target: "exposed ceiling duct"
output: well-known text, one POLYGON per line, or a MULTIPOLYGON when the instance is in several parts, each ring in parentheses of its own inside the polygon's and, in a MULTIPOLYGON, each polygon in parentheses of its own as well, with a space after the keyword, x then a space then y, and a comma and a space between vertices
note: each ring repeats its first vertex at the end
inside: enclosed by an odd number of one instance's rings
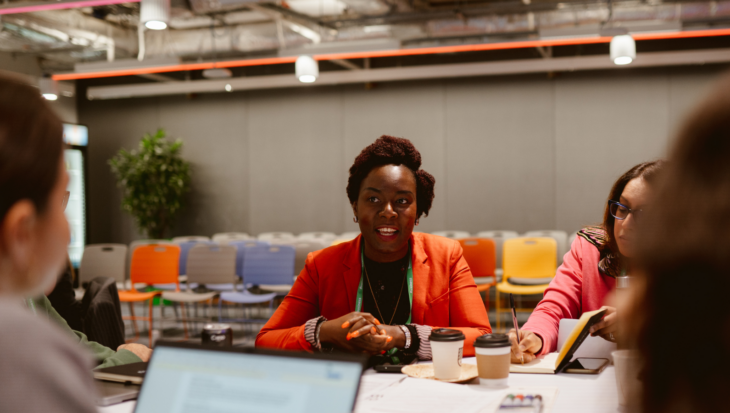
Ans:
MULTIPOLYGON (((305 0, 291 0, 279 3, 256 3, 234 0, 173 0, 169 29, 161 32, 145 32, 145 58, 174 57, 189 61, 283 54, 308 47, 380 39, 410 47, 479 42, 598 34, 602 27, 624 27, 633 32, 730 25, 730 1, 672 3, 629 1, 602 2, 582 2, 561 3, 551 0, 524 2, 458 2, 438 0, 321 0, 317 3, 305 0)), ((136 57, 139 51, 137 28, 139 13, 137 3, 110 6, 3 16, 0 34, 0 50, 18 53, 34 53, 45 59, 45 67, 70 70, 74 63, 136 57)))

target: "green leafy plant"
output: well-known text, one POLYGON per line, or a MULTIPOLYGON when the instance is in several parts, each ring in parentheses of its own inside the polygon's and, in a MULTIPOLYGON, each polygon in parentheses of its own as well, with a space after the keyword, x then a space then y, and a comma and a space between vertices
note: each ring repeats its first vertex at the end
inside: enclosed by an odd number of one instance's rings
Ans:
POLYGON ((122 148, 109 162, 112 172, 116 177, 118 186, 123 189, 122 209, 133 216, 140 231, 155 239, 162 239, 174 223, 179 212, 184 207, 185 195, 190 190, 190 164, 179 156, 183 141, 170 142, 165 138, 166 132, 160 128, 154 135, 145 134, 136 150, 128 151, 122 148))

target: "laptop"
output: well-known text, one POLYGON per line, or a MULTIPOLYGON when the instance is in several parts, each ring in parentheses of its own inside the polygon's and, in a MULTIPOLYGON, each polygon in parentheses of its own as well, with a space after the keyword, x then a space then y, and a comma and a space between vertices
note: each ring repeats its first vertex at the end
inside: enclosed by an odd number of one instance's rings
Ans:
POLYGON ((365 355, 335 354, 313 354, 302 352, 265 350, 252 348, 209 347, 184 343, 158 343, 150 360, 135 409, 135 413, 175 413, 204 411, 211 413, 256 412, 279 413, 345 413, 353 410, 360 383, 360 378, 367 361, 365 355))
MULTIPOLYGON (((611 353, 617 349, 616 343, 611 342, 597 336, 595 337, 588 335, 580 346, 573 355, 573 359, 580 358, 604 358, 612 361, 611 353)), ((575 319, 561 319, 559 323, 558 346, 559 350, 563 345, 579 320, 575 319)))
POLYGON ((95 379, 100 380, 110 381, 124 383, 141 384, 143 380, 148 364, 147 362, 136 362, 138 363, 133 363, 94 370, 93 375, 95 379))
POLYGON ((136 399, 140 390, 140 385, 128 384, 98 380, 94 380, 97 388, 96 399, 97 406, 107 406, 124 402, 125 401, 136 399))

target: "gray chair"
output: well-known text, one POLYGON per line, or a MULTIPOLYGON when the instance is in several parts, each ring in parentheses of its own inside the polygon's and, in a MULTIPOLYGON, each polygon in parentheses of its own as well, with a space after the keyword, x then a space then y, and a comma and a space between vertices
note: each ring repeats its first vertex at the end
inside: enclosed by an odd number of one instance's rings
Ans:
POLYGON ((476 237, 483 238, 489 238, 494 240, 496 249, 496 274, 499 280, 503 272, 503 244, 505 240, 518 237, 519 235, 516 231, 502 230, 493 230, 491 231, 482 231, 476 234, 476 237))
POLYGON ((266 232, 258 235, 257 239, 270 242, 276 241, 289 240, 293 240, 297 238, 290 232, 266 232))
POLYGON ((172 243, 175 244, 180 244, 186 242, 200 242, 211 241, 209 237, 205 236, 178 236, 180 237, 176 237, 172 238, 172 243))
POLYGON ((336 238, 337 240, 337 235, 331 232, 306 232, 298 235, 297 239, 299 240, 310 241, 308 240, 322 241, 328 245, 332 243, 336 238))
POLYGON ((435 231, 430 234, 435 235, 453 239, 457 239, 468 238, 472 235, 465 231, 461 231, 450 230, 446 231, 435 231))
POLYGON ((88 283, 95 278, 100 277, 108 277, 114 279, 117 284, 123 286, 125 281, 125 269, 128 247, 123 244, 94 244, 85 246, 84 252, 79 269, 79 280, 80 284, 88 283))
POLYGON ((299 275, 305 266, 306 259, 309 253, 326 248, 330 246, 330 242, 326 242, 323 240, 300 240, 293 244, 296 252, 295 259, 294 276, 299 275))
POLYGON ((106 277, 114 279, 117 285, 117 290, 125 289, 126 285, 125 280, 125 270, 128 247, 123 244, 93 244, 85 247, 79 269, 79 284, 82 288, 75 290, 75 295, 78 300, 83 297, 85 289, 83 285, 98 277, 106 277))
MULTIPOLYGON (((186 291, 175 292, 171 291, 165 291, 161 294, 163 299, 177 303, 202 303, 207 302, 211 308, 213 299, 220 294, 216 291, 208 292, 195 292, 191 289, 193 285, 198 286, 218 284, 229 284, 236 281, 236 247, 234 246, 199 243, 189 250, 187 260, 187 271, 188 281, 186 291)), ((191 319, 183 316, 183 322, 190 320, 208 322, 209 317, 202 319, 195 317, 191 319)))
POLYGON ((341 240, 351 240, 356 238, 362 233, 359 231, 354 231, 350 232, 346 232, 342 234, 338 235, 336 239, 341 240))
POLYGON ((567 245, 569 251, 572 247, 573 242, 574 242, 577 237, 577 232, 571 234, 568 240, 568 244, 567 245))
POLYGON ((252 239, 253 238, 246 233, 238 232, 229 232, 225 233, 217 233, 212 236, 212 241, 223 244, 225 244, 231 241, 246 240, 252 239))
POLYGON ((557 265, 559 266, 562 264, 564 255, 567 253, 570 246, 568 243, 568 236, 565 231, 553 230, 538 230, 534 231, 529 231, 524 234, 524 237, 536 237, 551 238, 555 240, 557 245, 557 265))

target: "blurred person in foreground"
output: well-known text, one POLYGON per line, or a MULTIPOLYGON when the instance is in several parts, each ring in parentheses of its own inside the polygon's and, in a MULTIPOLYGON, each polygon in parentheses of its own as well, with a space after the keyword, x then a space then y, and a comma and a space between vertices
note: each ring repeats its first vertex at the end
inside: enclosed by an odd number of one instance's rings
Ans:
POLYGON ((727 302, 730 291, 730 76, 725 75, 714 90, 691 114, 681 129, 671 153, 667 170, 662 175, 651 214, 642 230, 640 260, 643 278, 634 292, 636 299, 630 303, 626 321, 637 336, 639 352, 645 364, 641 378, 645 385, 640 405, 643 412, 712 412, 728 410, 727 392, 730 387, 730 307, 727 302))
POLYGON ((602 224, 583 228, 578 234, 564 260, 536 308, 520 331, 520 342, 518 346, 514 328, 509 332, 512 348, 511 363, 527 363, 542 355, 557 351, 558 332, 560 319, 577 319, 585 312, 606 308, 607 312, 603 320, 592 327, 590 333, 612 342, 620 339, 616 310, 609 297, 616 287, 616 277, 632 273, 635 269, 635 257, 637 249, 637 224, 642 220, 651 196, 656 177, 664 161, 651 161, 636 165, 619 177, 610 190, 602 224))
POLYGON ((94 400, 95 388, 91 375, 91 357, 63 330, 46 319, 34 315, 36 308, 27 304, 25 297, 40 296, 53 286, 66 261, 70 234, 64 211, 64 201, 68 179, 63 158, 62 125, 36 89, 10 79, 0 78, 0 352, 0 412, 62 412, 89 413, 96 412, 94 400))
POLYGON ((385 135, 361 151, 350 169, 347 191, 355 222, 359 224, 361 234, 353 240, 309 254, 305 266, 288 295, 258 335, 255 346, 314 351, 337 350, 375 355, 418 357, 427 360, 432 358, 429 336, 434 325, 461 330, 465 335, 464 356, 474 356, 473 342, 479 336, 491 332, 488 317, 459 243, 446 238, 413 231, 422 215, 428 214, 434 197, 435 178, 421 168, 421 155, 409 140, 385 135))

